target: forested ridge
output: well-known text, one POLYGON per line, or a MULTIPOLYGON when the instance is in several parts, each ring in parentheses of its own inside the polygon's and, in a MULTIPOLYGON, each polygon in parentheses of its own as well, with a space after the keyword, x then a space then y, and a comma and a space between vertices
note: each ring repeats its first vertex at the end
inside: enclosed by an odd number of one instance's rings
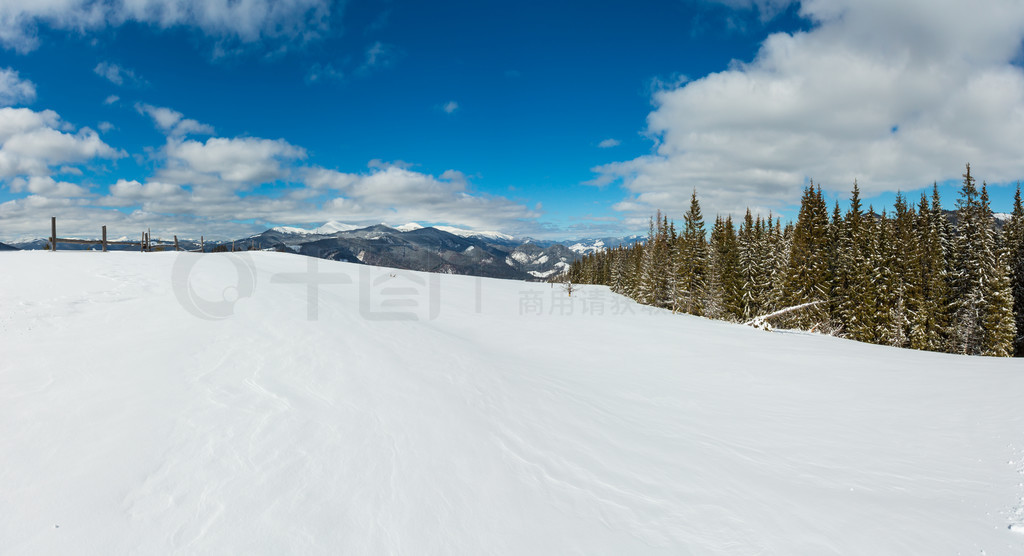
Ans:
POLYGON ((797 222, 783 225, 779 218, 752 215, 749 209, 738 226, 730 217, 716 217, 708 235, 695 190, 680 230, 660 212, 652 218, 646 242, 595 253, 573 264, 565 278, 575 283, 602 284, 641 303, 710 318, 744 322, 785 308, 808 304, 805 308, 771 319, 771 325, 810 330, 876 344, 971 355, 1024 356, 1024 215, 1018 183, 1012 215, 1000 231, 996 228, 985 182, 979 190, 968 164, 956 205, 955 224, 944 214, 937 185, 914 205, 898 194, 891 213, 864 209, 856 181, 845 213, 837 202, 830 212, 819 187, 812 183, 804 189, 797 222))

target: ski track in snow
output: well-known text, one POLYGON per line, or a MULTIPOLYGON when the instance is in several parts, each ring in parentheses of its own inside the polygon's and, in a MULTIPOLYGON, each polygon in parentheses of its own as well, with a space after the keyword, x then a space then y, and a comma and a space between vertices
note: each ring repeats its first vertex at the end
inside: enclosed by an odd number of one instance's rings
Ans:
MULTIPOLYGON (((5 553, 319 553, 1010 554, 1024 553, 1024 451, 1024 418, 1020 399, 1024 378, 1019 362, 897 350, 808 334, 775 334, 637 306, 599 287, 581 286, 571 315, 558 314, 553 304, 566 294, 547 285, 442 275, 438 318, 418 321, 370 320, 361 315, 359 266, 321 260, 319 271, 347 273, 354 283, 321 287, 318 321, 308 321, 305 285, 271 283, 271 275, 306 271, 306 258, 276 253, 251 254, 257 277, 254 296, 237 302, 234 316, 218 321, 197 319, 178 303, 170 279, 175 253, 0 253, 0 492, 0 535, 5 553), (526 296, 545 301, 540 315, 523 309, 526 296), (603 299, 605 311, 581 311, 585 299, 603 299), (615 314, 613 303, 630 306, 630 314, 615 314)), ((200 294, 216 299, 235 272, 225 255, 205 255, 190 277, 200 294)))

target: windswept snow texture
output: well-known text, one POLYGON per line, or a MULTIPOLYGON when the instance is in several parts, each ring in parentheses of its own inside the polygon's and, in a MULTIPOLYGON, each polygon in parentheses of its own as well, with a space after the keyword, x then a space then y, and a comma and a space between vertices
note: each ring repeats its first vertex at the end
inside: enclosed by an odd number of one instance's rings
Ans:
POLYGON ((0 253, 0 541, 4 554, 277 554, 446 553, 593 554, 1024 554, 1024 371, 1020 362, 899 350, 807 334, 773 333, 641 307, 600 287, 576 287, 572 297, 552 285, 398 271, 283 254, 67 253, 0 253), (312 297, 302 277, 321 283, 312 297))

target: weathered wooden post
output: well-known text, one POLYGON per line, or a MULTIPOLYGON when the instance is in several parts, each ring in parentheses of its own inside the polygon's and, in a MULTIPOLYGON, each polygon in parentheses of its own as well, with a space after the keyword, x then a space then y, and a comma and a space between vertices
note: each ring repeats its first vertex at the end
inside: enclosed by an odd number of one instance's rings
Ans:
POLYGON ((102 250, 103 252, 107 252, 108 248, 107 241, 107 229, 106 225, 102 225, 102 250))
POLYGON ((140 247, 140 252, 144 252, 145 250, 146 236, 146 232, 142 232, 141 236, 140 247))
POLYGON ((201 234, 200 248, 200 252, 205 252, 204 239, 204 238, 201 234))
POLYGON ((175 252, 179 251, 179 244, 178 239, 176 235, 174 235, 174 248, 175 252))
POLYGON ((56 218, 54 215, 51 219, 51 232, 50 245, 51 251, 55 252, 57 243, 56 222, 56 218))

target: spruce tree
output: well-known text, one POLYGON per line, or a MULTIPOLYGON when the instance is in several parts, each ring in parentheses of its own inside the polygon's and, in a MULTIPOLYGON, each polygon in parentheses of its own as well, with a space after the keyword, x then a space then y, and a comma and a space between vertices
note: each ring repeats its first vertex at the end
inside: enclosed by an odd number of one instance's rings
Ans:
POLYGON ((1014 199, 1014 205, 1010 221, 1004 227, 1004 242, 1009 273, 1010 285, 1013 298, 1013 308, 1016 332, 1014 343, 1014 357, 1024 357, 1024 209, 1021 199, 1020 183, 1018 181, 1014 199))
MULTIPOLYGON (((794 230, 784 288, 783 303, 793 306, 810 302, 827 301, 829 292, 827 251, 828 213, 820 188, 815 189, 813 181, 804 193, 797 222, 794 230)), ((805 328, 814 326, 820 323, 824 314, 824 309, 815 309, 801 312, 788 319, 790 325, 805 328)))
POLYGON ((954 257, 953 292, 955 297, 952 334, 956 353, 1007 356, 1012 354, 1015 331, 1012 308, 1013 300, 1006 258, 997 246, 993 218, 988 204, 987 186, 978 192, 968 164, 957 210, 958 223, 954 257))
POLYGON ((733 319, 738 319, 742 317, 742 280, 741 276, 739 247, 736 233, 731 216, 727 216, 724 223, 724 237, 717 251, 719 263, 719 270, 723 291, 723 301, 726 318, 733 319))
POLYGON ((953 286, 954 302, 954 309, 952 325, 953 347, 956 353, 969 354, 980 354, 982 347, 981 330, 983 314, 984 295, 982 289, 985 261, 989 254, 980 199, 980 194, 970 173, 970 166, 968 163, 957 205, 957 232, 954 248, 953 286))
POLYGON ((989 252, 983 263, 982 293, 983 297, 982 336, 981 354, 991 356, 1012 357, 1016 332, 1013 310, 1013 295, 1009 276, 1008 257, 994 224, 986 185, 983 181, 980 198, 986 245, 989 252))
POLYGON ((947 232, 948 222, 943 214, 937 184, 934 184, 930 206, 927 197, 923 192, 917 216, 916 235, 916 242, 918 246, 918 278, 921 289, 921 305, 912 317, 910 340, 910 348, 934 351, 944 351, 947 346, 950 298, 947 267, 947 232))
POLYGON ((690 209, 684 217, 684 229, 680 237, 679 254, 675 267, 676 285, 674 299, 674 307, 678 310, 697 315, 703 315, 703 301, 707 284, 707 262, 708 256, 704 223, 695 189, 691 197, 690 209))

